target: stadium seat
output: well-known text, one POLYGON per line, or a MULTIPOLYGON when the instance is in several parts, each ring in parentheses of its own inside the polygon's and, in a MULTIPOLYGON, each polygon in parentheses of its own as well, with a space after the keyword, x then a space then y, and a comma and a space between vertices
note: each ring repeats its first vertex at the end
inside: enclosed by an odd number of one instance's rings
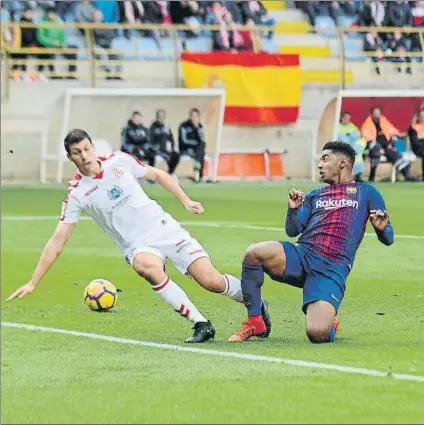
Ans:
POLYGON ((317 16, 315 26, 316 24, 317 33, 318 33, 326 37, 336 37, 337 33, 336 32, 336 26, 334 20, 328 16, 317 16))

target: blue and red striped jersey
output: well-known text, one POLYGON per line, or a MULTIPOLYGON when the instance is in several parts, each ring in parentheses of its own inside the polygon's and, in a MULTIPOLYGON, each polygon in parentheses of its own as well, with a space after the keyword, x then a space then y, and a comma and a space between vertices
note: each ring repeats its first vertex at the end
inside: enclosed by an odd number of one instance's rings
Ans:
MULTIPOLYGON (((297 209, 288 209, 286 223, 286 232, 291 238, 300 235, 298 243, 316 252, 330 260, 339 263, 346 264, 351 268, 353 264, 357 250, 363 238, 371 210, 386 210, 385 202, 377 189, 371 185, 366 183, 348 182, 350 183, 339 184, 318 188, 307 193, 303 205, 297 209)), ((389 222, 384 231, 376 231, 379 240, 386 245, 393 243, 393 228, 389 222)))

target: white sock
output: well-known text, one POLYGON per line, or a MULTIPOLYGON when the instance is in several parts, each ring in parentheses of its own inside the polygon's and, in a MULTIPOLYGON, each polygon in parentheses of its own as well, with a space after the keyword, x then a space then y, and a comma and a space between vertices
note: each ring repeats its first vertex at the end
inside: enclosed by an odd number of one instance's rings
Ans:
POLYGON ((174 282, 168 277, 160 285, 152 286, 152 288, 155 292, 178 313, 182 316, 188 319, 194 323, 201 322, 207 322, 207 319, 204 317, 190 300, 185 292, 174 282))
POLYGON ((241 281, 237 278, 234 276, 228 274, 224 274, 221 276, 223 276, 226 287, 225 291, 222 294, 238 302, 243 302, 243 298, 241 286, 241 281))

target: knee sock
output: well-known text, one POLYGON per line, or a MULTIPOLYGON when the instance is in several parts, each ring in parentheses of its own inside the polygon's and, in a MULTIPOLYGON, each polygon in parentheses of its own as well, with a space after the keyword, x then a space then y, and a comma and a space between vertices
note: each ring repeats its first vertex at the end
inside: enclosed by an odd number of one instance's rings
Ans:
POLYGON ((262 303, 261 298, 261 287, 263 283, 264 279, 264 271, 262 266, 253 266, 243 263, 241 285, 243 297, 243 301, 248 311, 248 316, 255 316, 261 314, 261 307, 262 303))
POLYGON ((241 285, 241 281, 237 278, 234 276, 227 274, 222 274, 226 288, 224 292, 222 292, 222 295, 228 296, 230 298, 238 302, 242 302, 243 301, 243 297, 241 285))
POLYGON ((207 320, 190 300, 185 292, 174 282, 170 278, 166 277, 165 281, 158 285, 152 287, 153 290, 169 305, 178 313, 194 323, 201 322, 207 322, 207 320))

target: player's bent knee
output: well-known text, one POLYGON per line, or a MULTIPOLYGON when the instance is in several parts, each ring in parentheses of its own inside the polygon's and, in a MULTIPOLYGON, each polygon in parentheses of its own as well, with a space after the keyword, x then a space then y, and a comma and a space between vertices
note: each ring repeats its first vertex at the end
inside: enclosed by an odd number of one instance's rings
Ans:
POLYGON ((142 277, 152 284, 156 285, 162 282, 166 276, 166 275, 162 267, 158 267, 157 265, 153 265, 151 266, 144 266, 134 267, 134 270, 142 277))
POLYGON ((308 339, 313 343, 320 343, 329 342, 330 338, 330 334, 329 333, 330 329, 328 326, 324 326, 312 325, 313 326, 308 326, 306 332, 308 339))
POLYGON ((245 252, 244 261, 246 264, 255 265, 259 265, 260 263, 260 253, 258 249, 259 244, 255 243, 254 243, 250 245, 249 246, 245 252))

